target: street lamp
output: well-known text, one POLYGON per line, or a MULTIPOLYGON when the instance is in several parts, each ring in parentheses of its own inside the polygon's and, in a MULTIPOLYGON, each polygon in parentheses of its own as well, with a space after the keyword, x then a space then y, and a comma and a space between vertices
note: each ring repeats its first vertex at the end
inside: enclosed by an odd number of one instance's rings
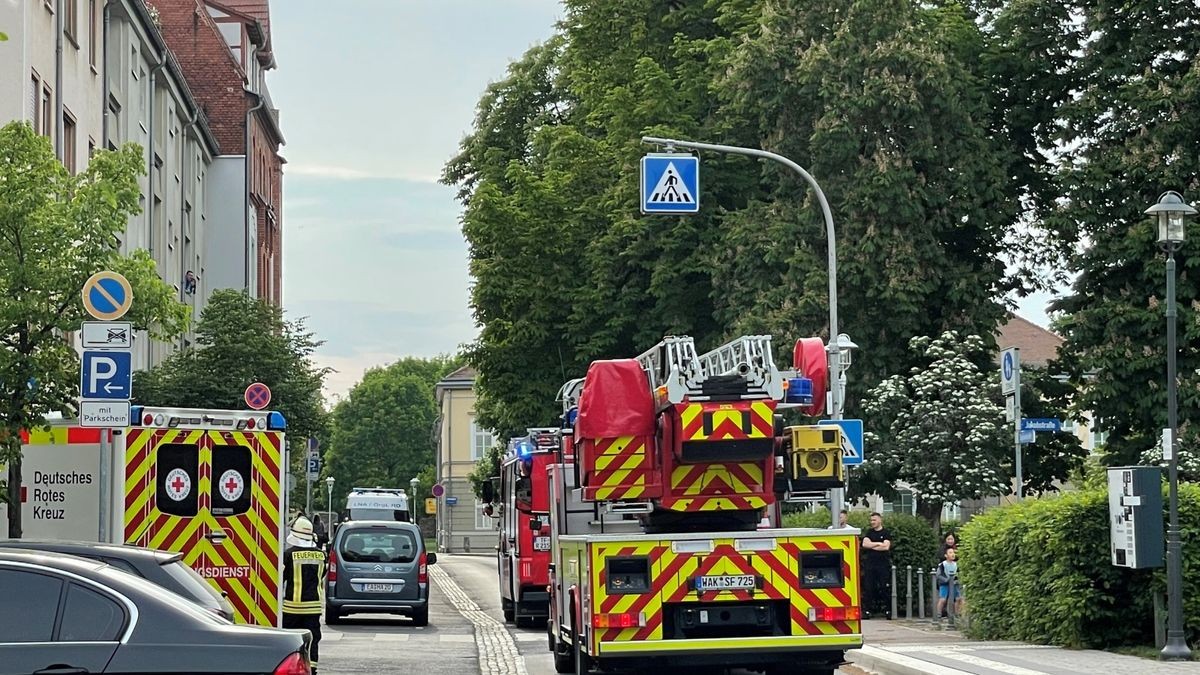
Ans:
POLYGON ((1196 209, 1187 204, 1178 192, 1169 191, 1162 194, 1156 204, 1147 209, 1145 213, 1156 217, 1158 228, 1158 243, 1167 255, 1166 267, 1167 281, 1166 303, 1167 341, 1168 429, 1164 432, 1163 453, 1169 456, 1169 524, 1167 532, 1168 597, 1169 605, 1167 641, 1160 654, 1162 660, 1189 660, 1190 654, 1183 629, 1181 548, 1178 514, 1178 451, 1177 430, 1176 319, 1177 311, 1175 293, 1176 268, 1174 254, 1182 245, 1186 236, 1185 218, 1197 213, 1196 209))
POLYGON ((327 529, 332 533, 333 522, 332 509, 332 493, 335 481, 335 477, 328 476, 325 481, 327 488, 327 524, 327 529))
POLYGON ((419 478, 415 477, 410 480, 411 493, 410 498, 410 512, 414 524, 420 527, 419 521, 417 501, 417 494, 420 483, 419 478))

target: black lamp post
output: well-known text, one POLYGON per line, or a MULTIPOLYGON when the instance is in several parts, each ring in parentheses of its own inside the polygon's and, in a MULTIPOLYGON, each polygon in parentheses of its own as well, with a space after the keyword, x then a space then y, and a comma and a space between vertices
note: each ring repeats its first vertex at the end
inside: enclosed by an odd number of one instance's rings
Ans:
POLYGON ((1158 202, 1144 212, 1157 218, 1159 246, 1166 252, 1167 293, 1166 298, 1167 345, 1168 430, 1163 439, 1163 452, 1169 455, 1169 523, 1167 533, 1168 599, 1169 608, 1167 640, 1159 659, 1173 661, 1190 659, 1190 650, 1186 642, 1183 624, 1182 596, 1181 547, 1178 513, 1178 441, 1176 437, 1178 425, 1176 357, 1176 323, 1177 311, 1175 293, 1176 266, 1174 256, 1186 238, 1186 218, 1197 213, 1196 209, 1187 204, 1179 193, 1170 190, 1161 195, 1158 202))

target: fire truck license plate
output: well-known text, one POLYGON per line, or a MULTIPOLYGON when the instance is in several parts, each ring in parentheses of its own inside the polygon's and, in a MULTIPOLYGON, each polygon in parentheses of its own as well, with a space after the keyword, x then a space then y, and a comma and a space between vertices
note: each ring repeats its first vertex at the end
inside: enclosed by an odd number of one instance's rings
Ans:
POLYGON ((546 536, 538 536, 534 538, 533 547, 535 551, 549 551, 551 547, 550 537, 546 536))
POLYGON ((388 593, 393 592, 393 584, 365 584, 364 592, 371 593, 388 593))
POLYGON ((720 576, 703 576, 696 578, 696 587, 698 591, 750 590, 756 589, 756 578, 752 575, 722 575, 720 576))

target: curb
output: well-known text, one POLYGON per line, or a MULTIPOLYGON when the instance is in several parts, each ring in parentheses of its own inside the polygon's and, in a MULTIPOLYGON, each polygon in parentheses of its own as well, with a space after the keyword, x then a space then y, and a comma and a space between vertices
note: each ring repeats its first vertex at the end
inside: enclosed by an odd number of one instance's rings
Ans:
POLYGON ((861 668, 883 675, 970 675, 969 671, 965 671, 917 659, 876 647, 865 645, 856 650, 850 650, 847 654, 846 659, 853 664, 861 668))

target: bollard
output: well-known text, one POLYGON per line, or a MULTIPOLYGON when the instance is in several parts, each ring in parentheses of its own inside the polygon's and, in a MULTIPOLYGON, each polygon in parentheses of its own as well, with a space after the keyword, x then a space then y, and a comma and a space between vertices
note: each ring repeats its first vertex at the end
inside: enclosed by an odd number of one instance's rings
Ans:
POLYGON ((936 568, 930 569, 929 577, 931 592, 931 618, 934 624, 940 624, 940 614, 937 610, 938 592, 936 580, 936 568))
POLYGON ((469 537, 464 537, 463 541, 464 553, 470 553, 470 541, 469 537))
POLYGON ((897 569, 895 565, 891 565, 891 599, 890 612, 888 616, 889 619, 894 619, 897 614, 897 582, 896 575, 897 569))
POLYGON ((912 585, 913 580, 912 571, 912 564, 906 566, 906 619, 911 619, 913 614, 913 608, 912 585))
POLYGON ((946 607, 948 628, 952 629, 956 627, 955 602, 957 598, 957 579, 951 576, 948 591, 948 595, 946 607))
POLYGON ((917 583, 918 589, 918 616, 921 620, 925 620, 925 604, 924 581, 924 572, 923 568, 918 568, 918 579, 917 583))
POLYGON ((1158 593, 1153 593, 1153 604, 1154 630, 1155 648, 1161 650, 1166 644, 1166 611, 1164 607, 1164 597, 1158 593))

